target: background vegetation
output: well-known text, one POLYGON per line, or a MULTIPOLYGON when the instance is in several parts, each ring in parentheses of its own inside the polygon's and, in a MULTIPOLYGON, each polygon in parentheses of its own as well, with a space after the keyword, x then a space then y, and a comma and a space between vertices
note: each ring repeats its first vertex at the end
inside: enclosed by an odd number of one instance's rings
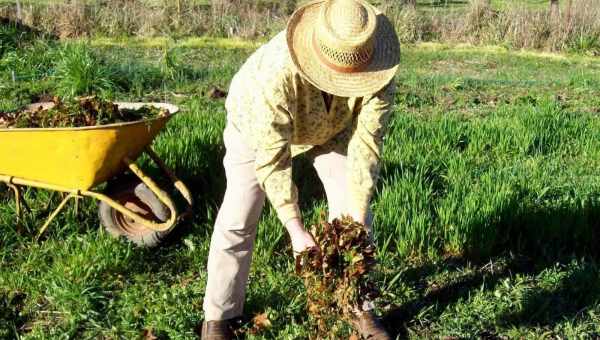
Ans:
MULTIPOLYGON (((174 36, 203 35, 226 37, 265 38, 282 29, 289 15, 302 0, 271 1, 213 0, 179 0, 175 1, 155 0, 132 1, 128 0, 55 0, 35 1, 21 0, 17 11, 16 0, 0 0, 0 15, 20 20, 25 24, 51 32, 60 37, 100 36, 153 36, 170 35, 174 36)), ((600 54, 600 0, 564 0, 558 1, 536 0, 444 0, 412 1, 380 0, 375 2, 392 18, 403 43, 413 43, 426 41, 459 42, 500 45, 513 49, 530 48, 556 51, 561 50, 584 52, 594 55, 600 54), (550 2, 557 3, 551 9, 550 2)))
MULTIPOLYGON (((595 338, 600 336, 600 270, 598 262, 600 207, 600 61, 587 49, 570 55, 512 50, 506 43, 493 47, 428 42, 405 46, 397 83, 396 110, 386 141, 382 178, 374 204, 380 275, 376 278, 384 293, 377 309, 395 335, 409 338, 484 339, 595 338)), ((224 188, 222 132, 225 120, 224 102, 206 97, 211 87, 225 88, 246 57, 260 45, 260 41, 212 37, 140 37, 133 31, 92 31, 81 31, 76 39, 56 39, 59 32, 41 24, 34 29, 4 21, 0 26, 0 111, 9 111, 56 94, 74 96, 94 93, 109 99, 174 102, 183 108, 155 143, 156 150, 193 190, 198 202, 193 220, 179 227, 162 249, 146 250, 109 237, 98 225, 95 202, 86 201, 78 215, 72 208, 54 223, 42 243, 33 240, 47 203, 58 204, 44 191, 27 190, 26 196, 34 212, 17 226, 10 192, 0 187, 0 338, 54 339, 59 338, 133 338, 194 339, 196 325, 203 319, 201 308, 206 276, 205 267, 211 230, 224 188)), ((265 312, 273 326, 248 338, 307 339, 304 289, 300 280, 292 274, 294 265, 289 243, 271 208, 267 208, 260 223, 246 309, 248 317, 265 312)), ((324 194, 308 159, 298 159, 294 171, 301 193, 303 213, 308 223, 315 223, 326 209, 324 194)), ((418 3, 416 16, 432 17, 440 13, 432 3, 418 3)), ((448 3, 444 14, 469 13, 476 5, 448 3)), ((498 17, 511 10, 492 0, 489 10, 498 17)), ((522 10, 548 11, 549 5, 531 1, 522 10)), ((151 173, 157 172, 144 158, 139 163, 151 173)), ((404 8, 395 20, 402 23, 409 10, 404 8)), ((264 38, 276 30, 269 27, 264 38)), ((573 6, 587 5, 574 0, 573 6)))

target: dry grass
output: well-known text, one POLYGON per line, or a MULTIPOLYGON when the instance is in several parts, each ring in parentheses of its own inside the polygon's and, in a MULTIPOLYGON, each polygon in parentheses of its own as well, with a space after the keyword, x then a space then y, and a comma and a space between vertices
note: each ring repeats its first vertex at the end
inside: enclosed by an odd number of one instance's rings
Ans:
POLYGON ((549 9, 544 10, 521 7, 514 7, 499 11, 494 9, 484 0, 472 0, 466 11, 444 14, 435 13, 431 14, 421 13, 411 9, 399 9, 395 7, 388 8, 388 14, 395 24, 402 42, 409 43, 428 41, 463 42, 474 44, 499 44, 516 49, 540 49, 553 51, 568 50, 585 51, 600 55, 600 0, 578 0, 570 1, 557 17, 552 16, 549 9))
MULTIPOLYGON (((195 35, 208 35, 222 37, 230 37, 255 38, 267 35, 283 27, 290 7, 290 1, 284 1, 280 4, 267 5, 255 2, 218 1, 212 6, 203 5, 193 0, 165 1, 154 3, 147 3, 143 1, 121 0, 106 0, 98 3, 73 2, 57 3, 36 6, 30 5, 23 8, 22 21, 26 24, 53 33, 62 38, 99 35, 108 36, 122 36, 126 35, 143 36, 180 35, 184 36, 195 35)), ((16 18, 15 7, 3 4, 0 8, 0 17, 16 18)))
MULTIPOLYGON (((126 0, 105 0, 90 4, 80 1, 34 6, 29 4, 23 8, 22 21, 26 24, 51 32, 60 37, 73 37, 99 35, 108 36, 174 36, 207 35, 219 37, 231 37, 254 38, 266 37, 283 28, 289 15, 298 2, 294 0, 270 2, 231 0, 213 0, 211 5, 202 4, 195 0, 163 1, 150 2, 126 0)), ((395 24, 402 43, 413 43, 426 41, 465 42, 473 44, 497 44, 516 49, 539 49, 551 51, 568 50, 582 51, 600 55, 600 0, 569 0, 557 17, 550 14, 550 7, 543 9, 520 6, 499 10, 492 8, 486 0, 471 0, 465 10, 455 11, 420 11, 399 6, 396 1, 383 1, 381 7, 395 24)), ((0 7, 0 17, 14 18, 16 14, 14 6, 4 5, 0 7)))

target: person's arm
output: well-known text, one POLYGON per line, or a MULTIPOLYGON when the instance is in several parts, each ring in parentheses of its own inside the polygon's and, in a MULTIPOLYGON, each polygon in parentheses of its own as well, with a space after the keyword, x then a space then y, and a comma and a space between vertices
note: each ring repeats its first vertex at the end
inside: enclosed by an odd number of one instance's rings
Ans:
POLYGON ((265 191, 267 196, 277 213, 279 218, 284 225, 293 220, 301 220, 298 204, 297 189, 292 180, 292 158, 290 145, 293 132, 292 118, 286 108, 287 99, 284 84, 277 84, 271 92, 266 92, 255 104, 257 109, 261 110, 261 114, 257 119, 255 126, 257 139, 257 145, 255 165, 257 178, 260 186, 265 191))
POLYGON ((395 92, 395 85, 393 81, 372 97, 366 99, 359 114, 355 121, 355 127, 348 145, 348 176, 350 196, 349 207, 351 216, 358 222, 367 223, 370 202, 378 180, 383 138, 386 132, 393 105, 395 92))
POLYGON ((284 90, 279 88, 271 93, 264 95, 257 105, 261 108, 263 113, 256 125, 258 138, 255 164, 256 174, 259 184, 266 194, 290 236, 293 251, 296 256, 308 249, 317 247, 311 234, 305 230, 298 204, 297 189, 292 180, 292 157, 290 144, 293 132, 292 120, 285 104, 287 100, 284 90))

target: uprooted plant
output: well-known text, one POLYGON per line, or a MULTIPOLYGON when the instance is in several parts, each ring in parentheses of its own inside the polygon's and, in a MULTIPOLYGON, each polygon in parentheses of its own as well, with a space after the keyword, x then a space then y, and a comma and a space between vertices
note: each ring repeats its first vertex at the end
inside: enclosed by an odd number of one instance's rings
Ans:
POLYGON ((296 261, 296 272, 303 278, 306 289, 309 318, 314 328, 316 338, 326 338, 334 336, 340 332, 350 324, 363 301, 371 301, 377 297, 378 293, 371 277, 375 264, 375 249, 370 239, 367 227, 346 217, 342 219, 336 219, 331 223, 323 222, 312 227, 312 233, 321 251, 306 251, 299 256, 296 261))

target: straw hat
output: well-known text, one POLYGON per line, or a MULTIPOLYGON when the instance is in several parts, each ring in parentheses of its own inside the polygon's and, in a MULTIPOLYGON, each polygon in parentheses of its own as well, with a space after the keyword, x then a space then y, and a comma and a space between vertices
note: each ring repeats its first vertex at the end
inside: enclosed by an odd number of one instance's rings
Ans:
POLYGON ((391 81, 397 70, 400 57, 400 44, 394 28, 389 19, 373 6, 362 0, 316 0, 304 5, 294 12, 287 26, 287 43, 293 61, 299 71, 308 81, 321 90, 340 97, 361 97, 376 93, 391 81))

